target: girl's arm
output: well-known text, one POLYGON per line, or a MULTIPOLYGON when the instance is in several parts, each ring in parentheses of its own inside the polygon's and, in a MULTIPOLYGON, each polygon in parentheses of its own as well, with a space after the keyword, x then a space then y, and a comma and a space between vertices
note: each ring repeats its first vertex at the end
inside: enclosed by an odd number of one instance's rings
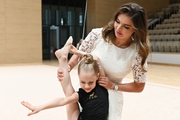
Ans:
POLYGON ((75 93, 68 97, 64 98, 60 98, 60 97, 53 100, 44 104, 38 106, 34 106, 27 102, 22 101, 21 104, 33 112, 28 113, 28 116, 35 114, 43 110, 57 107, 66 105, 67 104, 78 102, 79 96, 78 97, 78 93, 75 92, 75 93))

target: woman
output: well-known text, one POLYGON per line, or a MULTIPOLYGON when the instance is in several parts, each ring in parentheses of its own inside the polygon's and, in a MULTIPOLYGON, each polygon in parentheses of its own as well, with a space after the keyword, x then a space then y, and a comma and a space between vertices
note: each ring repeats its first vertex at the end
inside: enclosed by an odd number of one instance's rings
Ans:
MULTIPOLYGON (((108 89, 109 95, 109 115, 108 120, 120 120, 122 111, 123 101, 123 97, 122 92, 139 92, 143 91, 145 84, 147 80, 147 59, 150 49, 149 41, 147 38, 147 25, 146 12, 144 8, 135 3, 128 3, 123 5, 115 11, 113 18, 105 27, 101 28, 93 29, 83 41, 79 49, 82 51, 90 53, 99 57, 100 60, 105 71, 106 77, 100 77, 98 84, 108 89), (122 81, 125 76, 131 72, 132 69, 133 75, 133 80, 135 81, 129 83, 123 84, 122 81)), ((73 55, 69 62, 69 66, 70 70, 78 63, 78 56, 73 55)), ((58 77, 61 82, 63 73, 60 69, 58 72, 58 77)))

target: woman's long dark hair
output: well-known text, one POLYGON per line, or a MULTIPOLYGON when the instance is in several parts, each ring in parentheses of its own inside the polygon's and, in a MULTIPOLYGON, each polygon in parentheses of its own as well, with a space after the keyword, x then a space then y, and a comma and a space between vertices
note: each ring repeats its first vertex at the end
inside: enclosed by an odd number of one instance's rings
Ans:
POLYGON ((134 26, 135 32, 133 34, 134 41, 132 42, 135 42, 139 48, 138 54, 142 57, 141 65, 143 70, 146 71, 146 69, 142 66, 144 65, 147 58, 150 52, 150 43, 148 39, 147 38, 148 32, 147 21, 147 17, 146 12, 144 8, 135 3, 126 3, 128 4, 124 4, 119 8, 115 11, 113 18, 107 25, 103 28, 102 35, 105 41, 107 42, 115 40, 116 37, 114 31, 114 23, 119 15, 122 14, 124 14, 130 17, 133 23, 133 28, 134 26))

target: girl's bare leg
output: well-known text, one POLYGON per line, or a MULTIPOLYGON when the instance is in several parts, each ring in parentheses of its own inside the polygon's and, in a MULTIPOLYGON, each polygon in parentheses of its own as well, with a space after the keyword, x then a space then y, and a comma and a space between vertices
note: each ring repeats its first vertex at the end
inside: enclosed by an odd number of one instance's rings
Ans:
MULTIPOLYGON (((63 48, 60 49, 55 52, 55 54, 58 59, 59 65, 59 69, 61 69, 62 70, 64 74, 64 78, 61 82, 61 85, 65 95, 68 96, 72 95, 75 91, 72 85, 70 75, 68 71, 68 55, 70 47, 72 43, 72 38, 70 37, 67 41, 63 48)), ((66 105, 67 112, 67 116, 68 120, 77 120, 80 112, 79 107, 77 103, 72 103, 74 104, 70 104, 66 105)))

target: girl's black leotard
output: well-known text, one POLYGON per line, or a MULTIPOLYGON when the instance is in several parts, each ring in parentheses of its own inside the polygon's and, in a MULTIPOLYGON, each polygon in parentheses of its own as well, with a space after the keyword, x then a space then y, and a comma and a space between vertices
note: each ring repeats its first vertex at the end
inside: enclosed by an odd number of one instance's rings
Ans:
POLYGON ((109 104, 108 99, 108 92, 106 88, 105 90, 105 88, 101 86, 96 83, 96 87, 91 91, 92 92, 86 93, 81 87, 78 92, 79 96, 79 102, 82 108, 82 110, 78 118, 78 120, 107 120, 109 104))

